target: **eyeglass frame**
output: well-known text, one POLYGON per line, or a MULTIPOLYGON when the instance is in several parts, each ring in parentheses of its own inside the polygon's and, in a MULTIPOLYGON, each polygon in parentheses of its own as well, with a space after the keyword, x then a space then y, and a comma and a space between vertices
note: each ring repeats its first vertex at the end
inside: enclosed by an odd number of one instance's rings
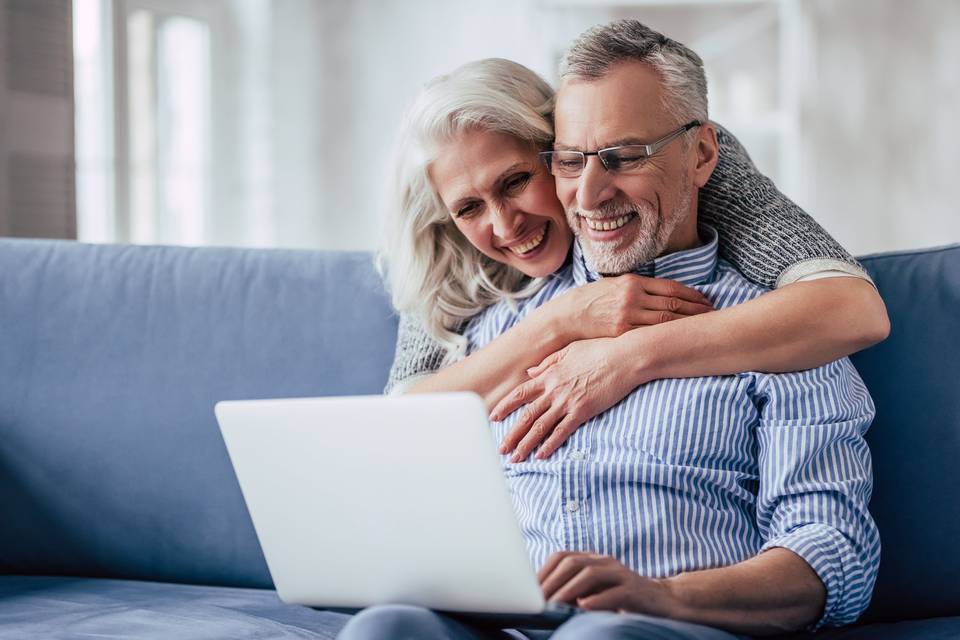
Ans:
POLYGON ((621 169, 610 169, 603 155, 607 152, 628 148, 643 149, 643 160, 649 159, 675 139, 695 128, 704 125, 700 120, 693 120, 649 144, 637 144, 621 145, 599 149, 594 151, 558 150, 543 151, 538 153, 539 158, 551 174, 557 177, 571 179, 580 177, 587 164, 587 157, 592 156, 597 156, 606 171, 613 173, 620 173, 621 169), (552 169, 552 155, 556 153, 572 153, 579 154, 583 160, 579 170, 575 175, 557 175, 552 169))

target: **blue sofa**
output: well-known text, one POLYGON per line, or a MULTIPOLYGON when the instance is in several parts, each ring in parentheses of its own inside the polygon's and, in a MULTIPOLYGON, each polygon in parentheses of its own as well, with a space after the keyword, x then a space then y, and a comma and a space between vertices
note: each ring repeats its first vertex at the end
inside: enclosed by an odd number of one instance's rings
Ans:
MULTIPOLYGON (((397 324, 367 254, 235 249, 101 246, 55 241, 0 240, 0 625, 0 638, 332 638, 345 620, 342 615, 282 604, 277 598, 215 422, 212 407, 220 399, 380 393, 392 358, 397 324)), ((868 436, 873 451, 876 481, 872 507, 883 537, 883 561, 873 604, 860 625, 842 632, 844 638, 960 638, 960 258, 960 245, 938 249, 872 256, 864 259, 887 302, 894 327, 888 341, 853 358, 875 398, 879 414, 868 436)))

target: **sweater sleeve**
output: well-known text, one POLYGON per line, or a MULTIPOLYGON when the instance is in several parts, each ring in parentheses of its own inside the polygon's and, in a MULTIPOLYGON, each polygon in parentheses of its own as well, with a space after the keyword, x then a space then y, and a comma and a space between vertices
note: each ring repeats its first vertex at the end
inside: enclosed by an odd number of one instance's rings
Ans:
POLYGON ((757 170, 746 151, 731 133, 717 124, 719 159, 711 178, 699 194, 699 218, 716 229, 719 236, 719 253, 752 282, 771 289, 794 282, 812 274, 829 271, 836 271, 860 277, 872 282, 861 265, 809 215, 778 190, 771 180, 757 170))
POLYGON ((434 338, 429 334, 414 314, 402 313, 400 318, 394 359, 384 394, 401 393, 419 378, 433 373, 441 369, 447 350, 434 338))

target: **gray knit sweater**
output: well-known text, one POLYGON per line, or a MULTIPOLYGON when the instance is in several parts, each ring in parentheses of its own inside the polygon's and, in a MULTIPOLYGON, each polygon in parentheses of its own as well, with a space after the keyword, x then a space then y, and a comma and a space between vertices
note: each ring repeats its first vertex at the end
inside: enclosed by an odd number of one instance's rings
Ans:
MULTIPOLYGON (((699 192, 699 219, 715 228, 719 236, 719 255, 731 263, 750 281, 771 289, 793 282, 808 274, 830 269, 840 270, 869 279, 855 259, 806 213, 778 190, 771 180, 757 171, 745 149, 731 133, 718 126, 719 160, 710 180, 699 192)), ((401 313, 395 356, 385 392, 389 392, 398 384, 410 379, 437 371, 447 352, 424 328, 416 316, 401 313)))

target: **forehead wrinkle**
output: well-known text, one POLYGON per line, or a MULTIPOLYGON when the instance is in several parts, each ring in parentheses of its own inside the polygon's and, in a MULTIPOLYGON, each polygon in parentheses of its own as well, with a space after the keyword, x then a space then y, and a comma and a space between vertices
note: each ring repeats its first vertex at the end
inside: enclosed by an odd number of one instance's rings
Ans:
POLYGON ((631 144, 649 144, 668 132, 674 119, 664 105, 663 79, 655 69, 644 62, 624 61, 613 65, 597 78, 572 77, 563 79, 557 92, 555 114, 557 138, 554 145, 555 150, 584 150, 578 146, 567 144, 573 137, 585 136, 581 144, 595 145, 594 150, 631 144))

